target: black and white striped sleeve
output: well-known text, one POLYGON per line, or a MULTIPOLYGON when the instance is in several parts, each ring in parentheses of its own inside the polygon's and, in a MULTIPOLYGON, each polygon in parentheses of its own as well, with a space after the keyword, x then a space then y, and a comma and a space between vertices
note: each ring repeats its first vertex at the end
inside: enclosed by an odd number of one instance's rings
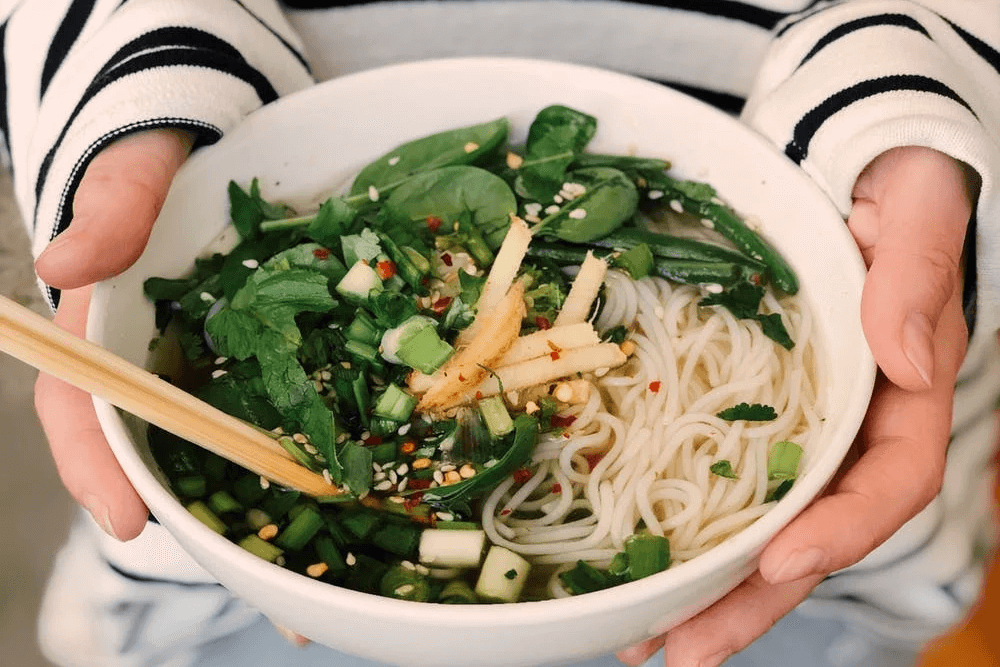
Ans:
POLYGON ((985 175, 996 174, 1000 109, 1000 4, 994 0, 924 0, 918 3, 901 0, 845 0, 818 4, 813 10, 789 19, 780 26, 743 113, 744 119, 766 135, 815 178, 845 213, 850 209, 852 186, 863 167, 883 150, 900 145, 926 145, 965 161, 985 175))
POLYGON ((87 164, 100 149, 124 134, 142 129, 166 126, 191 128, 202 145, 212 143, 254 109, 313 82, 300 42, 286 22, 278 3, 268 0, 23 0, 0 12, 0 130, 6 139, 18 203, 33 233, 35 254, 70 223, 72 195, 87 164))

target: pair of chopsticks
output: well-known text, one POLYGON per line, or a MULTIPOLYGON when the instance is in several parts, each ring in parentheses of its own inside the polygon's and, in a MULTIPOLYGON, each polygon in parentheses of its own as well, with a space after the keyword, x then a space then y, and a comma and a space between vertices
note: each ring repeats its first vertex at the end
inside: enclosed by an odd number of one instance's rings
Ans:
POLYGON ((66 332, 47 319, 5 297, 0 296, 0 350, 48 374, 56 377, 150 423, 204 448, 274 482, 313 496, 330 496, 340 494, 340 489, 298 463, 277 442, 264 432, 198 399, 168 382, 97 345, 66 332))

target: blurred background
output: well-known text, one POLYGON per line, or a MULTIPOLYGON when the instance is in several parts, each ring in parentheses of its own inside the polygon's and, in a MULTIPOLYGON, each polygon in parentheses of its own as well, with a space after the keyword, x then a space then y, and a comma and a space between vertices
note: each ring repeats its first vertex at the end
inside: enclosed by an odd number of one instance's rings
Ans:
MULTIPOLYGON (((66 534, 75 506, 60 484, 32 404, 32 389, 36 372, 22 363, 0 353, 0 428, 4 442, 0 447, 8 459, 0 468, 0 536, 0 663, 6 667, 52 667, 41 655, 36 645, 35 619, 44 585, 56 550, 66 534)), ((930 646, 920 667, 1000 667, 1000 568, 994 568, 983 603, 964 625, 930 646)), ((0 293, 45 315, 49 312, 35 284, 28 240, 13 200, 10 178, 6 170, 0 170, 0 293)))

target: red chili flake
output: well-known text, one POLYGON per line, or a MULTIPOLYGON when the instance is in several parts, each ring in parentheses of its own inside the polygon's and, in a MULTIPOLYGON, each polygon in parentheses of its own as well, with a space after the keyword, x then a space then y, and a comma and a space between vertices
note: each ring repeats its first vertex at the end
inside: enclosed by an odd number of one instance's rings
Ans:
POLYGON ((512 510, 508 509, 503 509, 500 513, 501 516, 505 516, 510 514, 512 510))
POLYGON ((465 382, 466 380, 466 378, 460 373, 458 377, 459 381, 461 382, 465 382))
POLYGON ((476 400, 481 400, 483 397, 483 395, 481 391, 477 391, 475 396, 476 398, 476 400))
POLYGON ((317 258, 321 260, 328 259, 331 253, 329 249, 325 248, 318 248, 313 250, 313 255, 317 258))
POLYGON ((551 329, 552 325, 549 319, 543 316, 536 316, 534 321, 537 328, 541 330, 546 330, 551 329))
MULTIPOLYGON (((416 493, 404 500, 403 504, 404 508, 408 511, 412 511, 417 505, 419 505, 422 499, 422 493, 416 493)), ((408 485, 412 486, 413 479, 408 482, 408 485)))
POLYGON ((585 454, 584 456, 587 461, 590 470, 592 471, 603 458, 606 455, 603 453, 591 453, 589 454, 585 454))
POLYGON ((440 228, 443 222, 441 218, 431 215, 426 217, 426 221, 428 228, 432 233, 436 233, 440 228))
POLYGON ((431 309, 439 315, 445 311, 452 301, 452 297, 442 297, 432 303, 431 309))
POLYGON ((387 280, 396 275, 397 269, 396 264, 390 260, 378 261, 376 268, 377 273, 382 280, 387 280))
POLYGON ((559 352, 553 350, 550 354, 551 359, 553 360, 557 360, 561 357, 560 356, 559 352))
POLYGON ((364 440, 364 444, 369 445, 380 445, 383 441, 381 437, 377 436, 371 436, 364 440))
POLYGON ((550 422, 553 427, 560 428, 566 428, 572 425, 576 419, 576 415, 559 416, 561 415, 554 415, 550 418, 550 422))
POLYGON ((554 483, 551 488, 552 492, 555 493, 561 493, 562 489, 561 484, 557 483, 554 483))
POLYGON ((452 256, 448 253, 444 253, 440 256, 442 261, 446 266, 451 267, 453 262, 452 261, 452 256))
POLYGON ((661 386, 661 381, 653 381, 649 383, 649 390, 654 393, 658 392, 661 386))
POLYGON ((515 483, 519 484, 523 484, 528 481, 532 477, 532 473, 530 469, 526 468, 521 468, 514 471, 513 476, 515 483))
POLYGON ((416 443, 408 440, 402 443, 400 447, 400 451, 405 454, 409 454, 416 450, 416 443))
POLYGON ((763 275, 759 273, 755 273, 750 276, 750 282, 755 285, 762 285, 765 281, 763 275))
POLYGON ((421 490, 429 488, 432 480, 430 479, 420 479, 410 478, 407 484, 407 488, 415 490, 421 490))

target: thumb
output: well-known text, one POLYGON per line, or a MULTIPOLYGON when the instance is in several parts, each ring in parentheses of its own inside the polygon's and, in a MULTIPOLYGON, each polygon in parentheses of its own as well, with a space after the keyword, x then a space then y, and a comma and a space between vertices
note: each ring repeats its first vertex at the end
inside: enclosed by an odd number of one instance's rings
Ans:
POLYGON ((972 207, 965 171, 959 163, 931 149, 908 147, 884 154, 875 160, 859 181, 849 223, 869 266, 862 299, 861 319, 869 345, 880 368, 892 382, 904 389, 915 391, 930 388, 933 375, 935 350, 933 335, 942 312, 961 280, 963 247, 972 207))
POLYGON ((88 165, 75 194, 73 204, 73 222, 37 258, 35 268, 40 278, 48 284, 60 289, 78 288, 114 276, 129 267, 142 253, 174 175, 190 151, 193 140, 192 133, 182 130, 164 128, 139 132, 117 140, 99 153, 88 165))

